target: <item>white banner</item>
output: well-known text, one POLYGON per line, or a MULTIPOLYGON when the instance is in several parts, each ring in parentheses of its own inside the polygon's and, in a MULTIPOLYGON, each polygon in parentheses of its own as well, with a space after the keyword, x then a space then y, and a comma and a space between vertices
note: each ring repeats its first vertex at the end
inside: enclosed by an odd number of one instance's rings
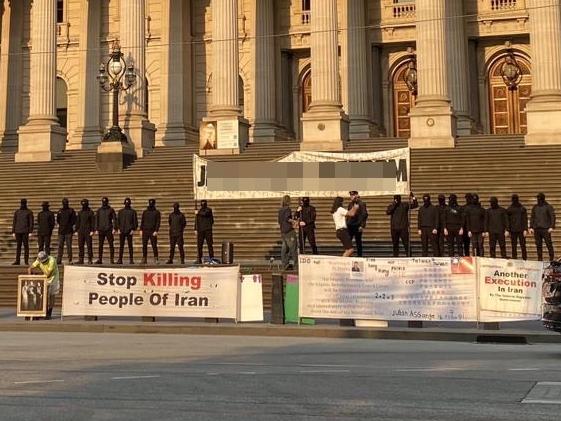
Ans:
POLYGON ((64 282, 62 316, 131 316, 154 317, 201 317, 238 319, 238 309, 240 285, 239 276, 239 266, 227 267, 166 269, 167 268, 113 268, 70 266, 64 266, 64 282))
POLYGON ((409 194, 410 148, 403 148, 387 151, 364 153, 294 152, 276 161, 264 162, 230 160, 222 162, 211 161, 194 155, 193 170, 194 195, 196 199, 230 199, 275 198, 288 194, 292 196, 333 197, 340 195, 346 196, 350 190, 358 190, 362 196, 372 196, 402 194, 409 194))
POLYGON ((543 266, 542 262, 483 258, 478 258, 478 274, 480 305, 481 317, 482 321, 527 320, 541 319, 542 289, 542 282, 543 266))
POLYGON ((368 259, 325 256, 301 256, 299 260, 300 297, 299 317, 330 318, 346 318, 392 320, 445 321, 477 321, 475 271, 474 259, 468 258, 453 261, 449 258, 382 258, 368 259))

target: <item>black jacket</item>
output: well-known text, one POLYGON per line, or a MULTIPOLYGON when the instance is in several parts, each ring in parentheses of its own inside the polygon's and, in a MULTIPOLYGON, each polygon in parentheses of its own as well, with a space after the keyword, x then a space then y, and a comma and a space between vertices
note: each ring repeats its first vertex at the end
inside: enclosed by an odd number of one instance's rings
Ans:
POLYGON ((306 223, 305 228, 315 229, 315 225, 316 217, 317 216, 315 207, 311 205, 307 206, 302 206, 302 210, 300 212, 296 211, 294 215, 295 219, 299 219, 306 223))
POLYGON ((409 210, 414 209, 418 207, 418 202, 415 198, 411 203, 405 202, 396 203, 395 201, 393 202, 387 207, 386 214, 390 216, 390 226, 391 230, 409 230, 409 210))
POLYGON ((464 225, 467 231, 475 233, 480 233, 484 232, 485 226, 485 210, 479 205, 469 205, 464 208, 464 225))
POLYGON ((429 228, 433 230, 438 228, 439 224, 439 212, 438 208, 432 205, 426 206, 422 205, 419 209, 418 216, 418 229, 425 228, 429 228))
POLYGON ((448 206, 444 215, 444 228, 451 230, 460 230, 463 225, 463 207, 457 206, 448 206))
POLYGON ((555 224, 556 220, 555 212, 553 208, 549 203, 546 202, 542 205, 535 205, 532 209, 531 215, 530 228, 535 229, 544 229, 555 228, 555 224))
POLYGON ((57 224, 59 225, 58 232, 60 234, 66 235, 67 234, 72 234, 74 231, 74 226, 76 222, 76 214, 73 208, 62 208, 58 211, 57 216, 57 224))
POLYGON ((28 209, 19 209, 14 212, 12 229, 12 233, 19 234, 32 233, 34 228, 34 219, 32 211, 28 209))
POLYGON ((49 210, 45 211, 38 212, 37 220, 37 224, 38 230, 37 228, 38 235, 47 236, 52 235, 53 230, 55 226, 55 216, 54 212, 49 210))
POLYGON ((160 228, 161 219, 161 215, 160 211, 155 208, 150 208, 150 207, 143 211, 140 230, 144 232, 144 231, 149 233, 158 232, 160 228))
POLYGON ((528 220, 527 211, 525 207, 521 205, 512 205, 507 209, 507 213, 509 221, 510 232, 520 233, 528 230, 528 220))
POLYGON ((109 206, 102 206, 97 210, 96 215, 96 219, 95 223, 97 231, 107 232, 109 231, 113 231, 116 216, 115 212, 113 208, 109 206))
POLYGON ((177 235, 183 235, 186 225, 186 220, 185 215, 181 212, 175 213, 177 212, 171 212, 168 217, 169 229, 170 236, 177 235))
POLYGON ((438 228, 439 230, 443 230, 445 227, 446 214, 448 207, 447 205, 442 206, 439 204, 440 205, 436 206, 438 211, 439 217, 439 224, 438 228))
POLYGON ((348 210, 351 210, 355 203, 359 203, 359 207, 356 213, 353 217, 347 218, 347 227, 356 228, 360 227, 365 228, 366 226, 366 222, 368 218, 368 212, 365 204, 360 198, 354 202, 349 203, 348 210))
POLYGON ((89 208, 86 210, 81 210, 77 213, 76 226, 76 232, 83 234, 88 234, 92 232, 96 231, 95 223, 96 224, 94 212, 89 208))
POLYGON ((492 208, 492 207, 486 210, 485 216, 484 231, 489 233, 498 234, 503 233, 509 229, 509 225, 507 211, 503 207, 492 208))
POLYGON ((213 213, 211 208, 207 207, 206 208, 202 208, 198 210, 196 217, 196 230, 199 232, 208 231, 212 230, 212 227, 214 223, 213 213))
POLYGON ((293 226, 291 222, 290 221, 292 218, 292 212, 290 208, 288 207, 284 207, 278 210, 278 221, 280 228, 281 233, 284 234, 288 233, 292 231, 293 231, 293 226))
POLYGON ((132 231, 136 230, 138 227, 138 222, 137 213, 134 209, 125 207, 120 210, 117 215, 116 222, 116 229, 120 231, 123 234, 128 234, 132 231))

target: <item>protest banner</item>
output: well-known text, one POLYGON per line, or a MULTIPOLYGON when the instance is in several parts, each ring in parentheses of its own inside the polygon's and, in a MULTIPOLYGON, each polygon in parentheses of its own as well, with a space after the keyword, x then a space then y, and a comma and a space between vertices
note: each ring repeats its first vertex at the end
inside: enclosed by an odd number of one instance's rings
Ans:
POLYGON ((264 317, 263 299, 262 290, 262 276, 257 274, 252 275, 243 275, 241 280, 240 303, 240 322, 263 321, 264 317))
POLYGON ((239 266, 203 268, 107 268, 98 267, 66 266, 64 270, 64 288, 62 312, 63 316, 130 316, 153 317, 198 317, 238 319, 240 286, 239 275, 239 266))

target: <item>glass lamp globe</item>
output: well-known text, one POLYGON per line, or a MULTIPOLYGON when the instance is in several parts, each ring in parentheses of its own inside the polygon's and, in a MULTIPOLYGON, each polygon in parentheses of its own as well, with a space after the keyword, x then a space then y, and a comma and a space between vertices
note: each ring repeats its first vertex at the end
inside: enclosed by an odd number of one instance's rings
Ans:
POLYGON ((120 60, 118 61, 111 61, 110 66, 110 71, 113 76, 117 76, 122 72, 123 68, 123 66, 120 60))

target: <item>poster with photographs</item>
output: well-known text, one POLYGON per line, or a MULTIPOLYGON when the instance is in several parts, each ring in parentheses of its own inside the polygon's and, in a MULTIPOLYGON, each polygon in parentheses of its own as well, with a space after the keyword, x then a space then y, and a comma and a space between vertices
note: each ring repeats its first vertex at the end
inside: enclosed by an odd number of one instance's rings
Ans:
POLYGON ((41 317, 45 317, 47 309, 47 282, 45 277, 41 275, 19 275, 18 280, 17 314, 18 317, 28 317, 32 316, 41 317))

